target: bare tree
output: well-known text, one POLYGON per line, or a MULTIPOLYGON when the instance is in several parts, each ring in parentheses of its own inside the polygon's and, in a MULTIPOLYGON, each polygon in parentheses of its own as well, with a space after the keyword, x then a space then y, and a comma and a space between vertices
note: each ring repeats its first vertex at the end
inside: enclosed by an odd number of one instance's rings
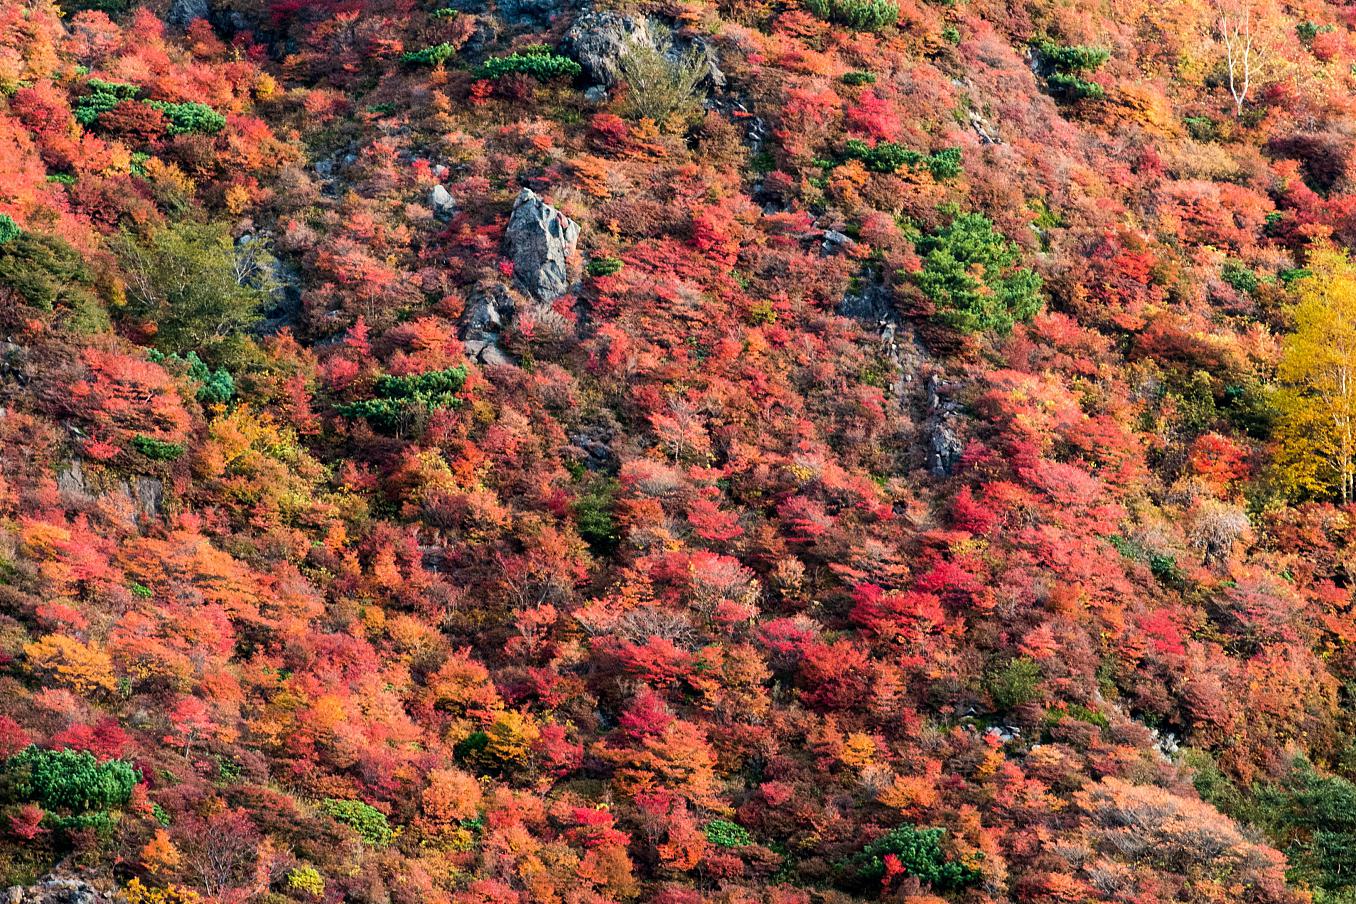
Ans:
POLYGON ((1228 77, 1228 86, 1235 103, 1236 115, 1240 117, 1251 87, 1253 74, 1258 62, 1258 51, 1254 43, 1253 0, 1213 0, 1217 16, 1216 27, 1224 44, 1228 77))

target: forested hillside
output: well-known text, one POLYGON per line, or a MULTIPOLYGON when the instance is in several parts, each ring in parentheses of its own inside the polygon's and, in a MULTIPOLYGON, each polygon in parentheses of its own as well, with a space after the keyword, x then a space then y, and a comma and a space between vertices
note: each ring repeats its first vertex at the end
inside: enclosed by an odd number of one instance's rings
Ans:
POLYGON ((1329 0, 448 0, 0 0, 0 887, 23 902, 487 904, 844 904, 849 901, 1351 904, 1356 893, 1356 261, 1356 7, 1329 0))

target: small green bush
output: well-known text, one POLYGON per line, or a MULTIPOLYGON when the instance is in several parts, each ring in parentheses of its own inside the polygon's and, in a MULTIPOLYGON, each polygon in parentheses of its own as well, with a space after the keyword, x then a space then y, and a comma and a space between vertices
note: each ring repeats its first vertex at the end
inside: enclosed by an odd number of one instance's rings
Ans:
POLYGON ((852 71, 843 75, 840 80, 845 84, 851 86, 858 86, 876 83, 877 77, 874 73, 867 71, 852 71))
POLYGON ((860 160, 871 172, 886 173, 895 173, 905 168, 912 170, 925 168, 939 181, 955 178, 963 171, 961 163, 961 152, 959 148, 947 148, 930 155, 887 141, 882 141, 872 146, 859 139, 850 139, 845 143, 844 156, 848 159, 860 160))
POLYGON ((893 0, 805 0, 804 7, 821 19, 859 31, 880 31, 895 24, 899 17, 899 4, 893 0))
POLYGON ((353 828, 366 843, 378 847, 388 845, 396 837, 384 813, 361 801, 327 798, 321 801, 319 808, 332 818, 353 828))
POLYGON ((10 794, 15 801, 33 801, 50 811, 63 811, 73 817, 121 808, 127 804, 133 789, 141 780, 141 774, 127 762, 115 759, 100 762, 88 751, 42 749, 30 746, 4 760, 0 773, 7 777, 10 794))
POLYGON ((511 74, 520 73, 530 76, 543 83, 563 78, 574 79, 582 73, 582 67, 574 60, 551 52, 543 46, 539 45, 505 56, 488 59, 478 70, 478 77, 488 79, 498 79, 511 74))
POLYGON ((200 384, 196 394, 197 400, 204 404, 226 404, 235 396, 235 384, 232 375, 226 370, 221 368, 213 370, 199 358, 196 352, 190 351, 186 358, 189 368, 189 376, 200 384))
POLYGON ((616 549, 620 541, 620 534, 613 513, 613 509, 618 485, 615 480, 608 480, 581 493, 574 505, 576 527, 580 536, 596 554, 607 555, 616 549))
POLYGON ((1040 278, 1029 269, 1019 267, 1020 255, 1018 248, 997 230, 987 218, 979 214, 965 214, 933 233, 920 237, 915 246, 923 258, 923 267, 912 279, 935 306, 937 315, 943 322, 964 333, 991 331, 1007 334, 1016 321, 1027 320, 1039 310, 1042 303, 1040 278))
POLYGON ((341 415, 352 419, 365 418, 379 431, 392 432, 402 429, 411 419, 438 409, 461 407, 462 401, 456 394, 463 386, 467 373, 466 367, 454 367, 449 369, 404 376, 383 375, 377 379, 374 387, 375 397, 337 406, 341 415))
POLYGON ((892 855, 897 858, 906 875, 912 876, 929 885, 936 891, 957 890, 976 884, 982 875, 969 865, 948 858, 940 845, 946 831, 941 828, 920 829, 912 826, 900 826, 866 845, 862 850, 839 867, 839 875, 847 886, 855 890, 877 890, 886 873, 885 858, 892 855))
POLYGON ((604 258, 598 258, 590 261, 587 268, 588 274, 594 277, 603 277, 613 275, 620 271, 623 267, 623 262, 617 258, 608 257, 604 258))
POLYGON ((89 78, 86 83, 91 93, 77 98, 73 108, 74 118, 83 126, 87 127, 93 124, 101 114, 110 110, 122 101, 135 99, 141 90, 140 86, 134 84, 108 81, 96 78, 89 78))
POLYGON ((172 135, 193 133, 206 134, 214 134, 222 130, 226 123, 225 117, 206 105, 194 102, 172 103, 157 101, 148 101, 147 105, 162 112, 168 121, 168 132, 172 135))
POLYGON ((132 446, 139 452, 149 458, 159 461, 172 461, 182 456, 185 447, 181 444, 163 441, 141 435, 136 435, 131 440, 132 446))
POLYGON ((1109 51, 1103 48, 1080 45, 1059 45, 1043 37, 1032 42, 1032 47, 1050 72, 1047 76, 1047 85, 1052 94, 1067 101, 1088 100, 1099 100, 1105 97, 1105 91, 1102 86, 1083 77, 1101 67, 1110 57, 1109 51))
POLYGON ((0 246, 9 243, 20 237, 22 230, 14 220, 8 215, 4 214, 0 214, 0 246))
POLYGON ((1038 663, 1027 657, 1016 657, 1000 667, 991 671, 986 682, 987 690, 995 705, 1001 711, 1009 711, 1017 707, 1031 702, 1038 698, 1040 689, 1041 671, 1038 663))
POLYGON ((1251 294, 1256 292, 1259 286, 1259 281, 1255 271, 1238 261, 1228 261, 1221 267, 1221 278, 1237 291, 1246 294, 1251 294))
POLYGON ((743 827, 730 821, 719 819, 711 820, 705 827, 704 832, 709 842, 719 847, 728 848, 734 848, 746 846, 752 843, 751 834, 743 827))
MULTIPOLYGON (((401 58, 402 62, 412 65, 433 66, 442 65, 456 54, 456 48, 450 44, 445 42, 413 51, 404 52, 401 58)), ((445 12, 441 10, 437 12, 445 12)))

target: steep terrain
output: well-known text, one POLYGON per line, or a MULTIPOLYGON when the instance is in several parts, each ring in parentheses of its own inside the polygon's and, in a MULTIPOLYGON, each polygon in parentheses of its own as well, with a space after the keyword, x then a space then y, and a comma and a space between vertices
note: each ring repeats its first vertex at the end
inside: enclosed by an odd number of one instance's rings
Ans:
POLYGON ((143 9, 121 1, 0 0, 0 882, 13 902, 729 902, 1346 902, 1356 900, 1356 637, 1350 569, 1356 542, 1356 222, 1356 8, 1333 2, 1058 0, 175 0, 143 9))

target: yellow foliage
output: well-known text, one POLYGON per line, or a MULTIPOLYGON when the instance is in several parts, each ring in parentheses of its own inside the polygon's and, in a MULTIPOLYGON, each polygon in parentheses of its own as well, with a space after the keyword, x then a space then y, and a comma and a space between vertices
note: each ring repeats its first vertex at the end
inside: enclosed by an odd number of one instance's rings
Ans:
POLYGON ((1294 315, 1296 330, 1286 341, 1277 375, 1283 387, 1276 400, 1281 416, 1277 428, 1278 447, 1275 474, 1279 484, 1295 497, 1338 498, 1344 503, 1352 500, 1356 485, 1356 269, 1344 251, 1325 245, 1312 251, 1307 265, 1312 274, 1300 283, 1294 315))
POLYGON ((501 765, 508 766, 524 766, 528 760, 532 743, 539 737, 539 730, 529 716, 516 711, 507 710, 498 713, 486 730, 489 740, 485 749, 486 753, 501 765))
POLYGON ((139 878, 134 878, 124 889, 124 894, 129 904, 199 904, 202 899, 196 892, 173 884, 162 888, 153 888, 145 886, 139 878))
POLYGON ((82 695, 102 690, 111 692, 117 687, 110 656, 94 642, 87 644, 66 635, 50 634, 33 643, 25 645, 24 652, 36 669, 47 673, 58 683, 66 685, 82 695))

